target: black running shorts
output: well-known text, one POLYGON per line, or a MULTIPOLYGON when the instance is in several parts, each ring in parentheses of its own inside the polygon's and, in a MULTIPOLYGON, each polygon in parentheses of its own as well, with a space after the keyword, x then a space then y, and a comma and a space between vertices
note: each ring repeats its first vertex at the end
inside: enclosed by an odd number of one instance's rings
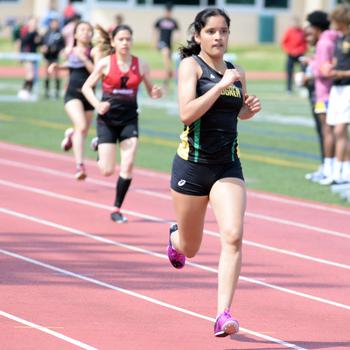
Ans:
POLYGON ((139 133, 138 126, 138 120, 136 119, 133 120, 124 125, 114 126, 116 125, 111 125, 103 120, 103 116, 98 116, 97 121, 97 128, 98 144, 107 143, 116 143, 117 141, 121 142, 126 139, 134 137, 138 137, 139 133))
POLYGON ((224 178, 238 178, 244 181, 242 169, 239 159, 235 160, 234 162, 223 164, 200 164, 184 160, 176 154, 173 162, 171 180, 171 188, 175 191, 184 194, 198 196, 208 196, 215 182, 224 178))
POLYGON ((68 89, 65 94, 64 98, 64 102, 65 104, 71 100, 77 99, 81 101, 83 105, 84 111, 90 111, 94 110, 94 107, 92 106, 81 92, 73 89, 68 89))

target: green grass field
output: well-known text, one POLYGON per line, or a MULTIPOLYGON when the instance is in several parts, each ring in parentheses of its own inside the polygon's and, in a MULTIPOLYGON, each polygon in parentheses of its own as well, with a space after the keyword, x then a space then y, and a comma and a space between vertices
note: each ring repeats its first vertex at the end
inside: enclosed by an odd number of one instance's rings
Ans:
MULTIPOLYGON (((315 170, 319 164, 319 151, 308 100, 296 94, 291 96, 284 94, 284 81, 248 81, 249 92, 261 97, 263 109, 261 113, 253 119, 239 122, 239 143, 241 156, 248 188, 341 205, 350 206, 332 193, 329 188, 308 182, 304 178, 305 173, 315 170)), ((71 125, 64 111, 62 100, 46 100, 41 98, 36 102, 21 102, 1 101, 0 124, 0 140, 45 149, 60 153, 59 146, 64 130, 71 125)), ((150 100, 141 90, 140 103, 140 145, 136 166, 158 170, 169 173, 173 156, 176 150, 182 126, 178 118, 176 100, 176 88, 174 82, 171 92, 161 100, 156 101, 150 100)), ((276 72, 278 65, 283 66, 283 57, 278 48, 263 47, 258 49, 255 57, 249 49, 243 48, 236 50, 241 65, 248 70, 258 70, 262 67, 274 67, 276 72)), ((0 95, 15 95, 21 83, 18 79, 7 79, 0 82, 0 95)), ((152 62, 152 68, 160 68, 160 61, 157 53, 145 47, 138 47, 136 53, 152 62)), ((95 159, 96 155, 88 149, 87 154, 89 158, 95 159)), ((89 140, 95 135, 95 127, 90 130, 89 140)))

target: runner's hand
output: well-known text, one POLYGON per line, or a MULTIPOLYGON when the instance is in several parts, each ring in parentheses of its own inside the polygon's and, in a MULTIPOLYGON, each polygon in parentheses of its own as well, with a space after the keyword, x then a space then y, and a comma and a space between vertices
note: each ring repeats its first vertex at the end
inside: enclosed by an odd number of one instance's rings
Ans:
POLYGON ((96 110, 99 115, 103 115, 109 111, 111 106, 109 102, 105 101, 100 102, 97 106, 96 109, 96 110))
POLYGON ((254 114, 258 113, 261 109, 261 104, 259 99, 254 95, 250 95, 250 96, 246 94, 245 96, 245 100, 244 102, 250 113, 254 114))
POLYGON ((159 99, 158 98, 162 97, 162 92, 161 88, 155 85, 153 85, 151 92, 151 98, 155 99, 159 99))
POLYGON ((234 68, 235 69, 226 69, 225 73, 224 73, 223 77, 218 84, 219 84, 222 89, 224 89, 231 85, 236 81, 240 80, 241 78, 240 74, 238 70, 234 68))
POLYGON ((53 74, 58 68, 58 63, 54 63, 50 64, 48 68, 48 72, 49 74, 53 74))

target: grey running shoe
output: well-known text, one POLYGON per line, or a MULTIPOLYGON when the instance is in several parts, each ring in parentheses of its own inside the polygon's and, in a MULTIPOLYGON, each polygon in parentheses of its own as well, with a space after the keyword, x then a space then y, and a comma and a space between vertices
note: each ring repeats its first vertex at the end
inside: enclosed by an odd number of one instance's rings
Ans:
POLYGON ((116 211, 111 213, 111 220, 118 223, 125 223, 129 220, 119 211, 116 211))

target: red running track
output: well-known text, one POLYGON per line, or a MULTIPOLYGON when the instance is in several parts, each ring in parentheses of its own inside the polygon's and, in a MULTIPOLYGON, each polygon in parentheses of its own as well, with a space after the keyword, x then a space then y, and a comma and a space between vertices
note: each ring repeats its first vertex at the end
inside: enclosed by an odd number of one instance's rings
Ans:
POLYGON ((350 349, 350 209, 252 191, 248 191, 248 207, 246 216, 243 267, 239 285, 233 305, 233 313, 241 321, 241 332, 233 339, 215 339, 212 334, 216 303, 216 271, 220 248, 217 228, 211 209, 207 212, 205 236, 200 253, 181 272, 170 267, 165 254, 168 224, 174 217, 168 186, 168 175, 137 168, 131 189, 125 203, 125 212, 129 218, 129 224, 118 225, 109 220, 110 204, 113 199, 115 178, 104 179, 99 175, 94 161, 88 162, 89 179, 81 184, 72 179, 73 161, 71 157, 8 144, 0 143, 0 264, 1 268, 0 333, 1 349, 163 349, 328 349, 350 349))

